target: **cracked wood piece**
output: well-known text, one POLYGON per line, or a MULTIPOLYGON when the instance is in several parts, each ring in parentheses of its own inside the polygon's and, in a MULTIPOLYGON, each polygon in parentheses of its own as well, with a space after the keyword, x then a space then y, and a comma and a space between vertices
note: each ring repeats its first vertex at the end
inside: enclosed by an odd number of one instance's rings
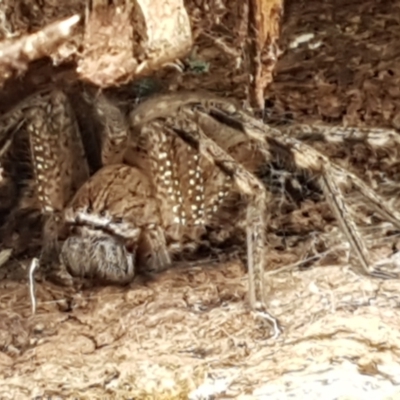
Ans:
POLYGON ((190 21, 182 0, 123 0, 115 4, 102 0, 92 1, 91 8, 87 13, 84 37, 84 51, 78 67, 78 72, 81 78, 101 87, 106 87, 130 81, 134 77, 147 74, 160 68, 165 64, 173 62, 188 53, 193 44, 190 21))

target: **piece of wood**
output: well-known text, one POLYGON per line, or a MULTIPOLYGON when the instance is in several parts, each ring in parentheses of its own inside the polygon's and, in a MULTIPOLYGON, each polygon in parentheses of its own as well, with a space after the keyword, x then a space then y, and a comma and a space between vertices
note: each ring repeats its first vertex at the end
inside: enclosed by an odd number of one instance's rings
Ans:
POLYGON ((25 35, 16 39, 5 40, 0 43, 0 88, 9 79, 15 76, 19 76, 25 72, 31 62, 45 57, 49 57, 57 48, 71 37, 74 29, 80 20, 79 14, 72 17, 51 23, 39 31, 31 34, 25 35))
POLYGON ((283 13, 283 0, 249 0, 249 35, 251 39, 250 52, 251 83, 250 88, 250 99, 252 106, 259 110, 264 109, 264 94, 267 87, 273 80, 273 71, 279 56, 279 49, 278 42, 280 30, 280 24, 283 13))
POLYGON ((82 58, 79 62, 78 71, 81 78, 101 87, 105 87, 126 82, 137 76, 146 75, 175 60, 185 55, 192 48, 192 36, 189 18, 182 0, 122 0, 111 5, 101 0, 92 1, 92 7, 89 11, 85 26, 84 41, 84 50, 82 58))

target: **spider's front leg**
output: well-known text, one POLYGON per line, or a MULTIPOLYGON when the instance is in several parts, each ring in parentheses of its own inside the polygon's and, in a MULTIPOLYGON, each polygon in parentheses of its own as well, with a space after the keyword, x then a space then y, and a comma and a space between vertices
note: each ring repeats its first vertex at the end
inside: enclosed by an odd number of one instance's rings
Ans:
MULTIPOLYGON (((247 200, 246 219, 246 228, 249 282, 249 294, 251 307, 264 319, 268 321, 273 327, 275 337, 279 335, 280 329, 278 321, 267 312, 265 272, 266 253, 265 240, 267 208, 269 194, 262 183, 252 174, 205 134, 195 123, 190 108, 184 107, 173 116, 162 121, 156 120, 148 123, 141 129, 145 134, 148 129, 150 135, 154 131, 162 131, 169 137, 176 135, 195 149, 197 153, 206 159, 213 165, 215 165, 233 180, 242 196, 247 200)), ((135 127, 135 119, 137 115, 134 111, 130 117, 135 127)), ((214 181, 208 184, 215 184, 214 181)))
POLYGON ((89 176, 88 169, 81 139, 73 114, 66 97, 62 92, 54 90, 49 93, 40 95, 33 99, 25 113, 25 122, 29 135, 32 164, 35 182, 36 196, 45 219, 43 231, 43 247, 41 257, 41 263, 51 269, 58 263, 59 248, 58 243, 58 236, 63 223, 62 218, 63 211, 65 206, 75 192, 89 176))
POLYGON ((146 176, 136 169, 120 164, 108 165, 122 160, 122 145, 127 137, 127 126, 123 116, 113 104, 102 95, 95 100, 96 109, 101 128, 99 134, 102 147, 101 158, 105 166, 90 179, 81 137, 68 100, 62 92, 54 91, 34 99, 25 112, 26 124, 29 134, 33 168, 36 186, 36 194, 45 219, 43 231, 43 245, 40 263, 48 269, 52 278, 65 284, 71 284, 71 276, 90 278, 104 282, 121 284, 131 281, 135 273, 135 264, 139 263, 147 269, 154 269, 170 263, 163 233, 160 229, 158 217, 159 213, 152 197, 151 187, 146 176), (64 240, 62 247, 59 246, 59 238, 64 240))
POLYGON ((102 93, 95 94, 91 101, 93 102, 95 112, 95 116, 99 124, 100 137, 99 138, 101 149, 100 157, 103 166, 120 163, 122 163, 125 153, 129 127, 125 116, 115 103, 102 93))
MULTIPOLYGON (((147 269, 154 269, 170 263, 163 234, 159 226, 158 211, 152 198, 152 190, 146 177, 139 170, 121 164, 107 165, 88 180, 88 169, 84 153, 82 141, 67 98, 61 92, 52 92, 45 98, 46 103, 41 99, 31 106, 27 113, 28 129, 30 134, 31 150, 37 190, 37 195, 46 219, 43 232, 43 247, 40 263, 46 266, 50 273, 50 277, 65 284, 71 283, 71 277, 82 277, 110 283, 126 283, 133 279, 135 272, 135 264, 138 263, 147 269), (65 239, 61 249, 59 247, 59 239, 65 239)), ((122 113, 101 94, 95 101, 96 109, 100 122, 100 140, 102 147, 102 162, 106 164, 118 161, 122 158, 122 145, 127 137, 127 126, 122 113)))

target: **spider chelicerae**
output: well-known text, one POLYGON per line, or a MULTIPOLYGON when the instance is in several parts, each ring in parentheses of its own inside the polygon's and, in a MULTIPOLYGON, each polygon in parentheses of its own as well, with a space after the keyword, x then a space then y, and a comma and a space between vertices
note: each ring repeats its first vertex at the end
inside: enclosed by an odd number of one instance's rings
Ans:
POLYGON ((115 283, 131 282, 138 268, 157 271, 169 265, 174 255, 195 247, 210 230, 237 225, 245 231, 246 238, 250 304, 252 308, 273 323, 277 334, 279 329, 275 319, 266 312, 266 232, 271 194, 256 174, 262 166, 277 162, 315 178, 365 274, 385 278, 395 276, 375 269, 370 263, 369 253, 345 200, 342 187, 352 186, 376 213, 400 228, 400 216, 379 195, 354 174, 334 163, 312 147, 293 137, 263 123, 241 109, 235 102, 203 92, 185 92, 157 95, 125 113, 103 94, 97 94, 92 99, 98 124, 95 137, 80 134, 68 97, 59 89, 35 96, 14 112, 7 123, 9 135, 3 135, 2 150, 3 156, 18 130, 25 129, 28 135, 35 183, 34 194, 45 217, 43 232, 43 248, 39 263, 70 281, 79 278, 115 283), (97 171, 91 175, 86 155, 97 151, 101 157, 97 171), (233 193, 240 196, 240 205, 231 202, 233 193))

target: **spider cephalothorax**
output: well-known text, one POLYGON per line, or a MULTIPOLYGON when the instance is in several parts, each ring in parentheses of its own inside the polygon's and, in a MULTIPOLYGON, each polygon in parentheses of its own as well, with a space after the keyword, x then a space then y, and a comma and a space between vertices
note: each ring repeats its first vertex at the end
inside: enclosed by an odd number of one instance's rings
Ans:
POLYGON ((44 98, 44 102, 33 102, 25 114, 25 122, 29 133, 38 199, 46 216, 42 262, 55 266, 70 275, 122 284, 133 279, 137 267, 158 270, 169 265, 174 254, 196 246, 211 228, 239 226, 246 232, 247 258, 251 307, 273 321, 265 312, 266 306, 266 232, 271 194, 256 174, 264 166, 275 162, 314 177, 338 221, 365 273, 385 277, 390 276, 376 270, 370 265, 368 251, 346 204, 340 186, 352 186, 376 212, 400 229, 400 217, 389 205, 355 175, 335 164, 315 149, 258 121, 230 101, 205 93, 182 93, 157 96, 144 102, 126 115, 102 95, 96 99, 97 117, 103 123, 97 139, 101 144, 103 166, 90 179, 80 136, 66 97, 60 92, 52 92, 44 98), (229 201, 235 194, 241 196, 240 206, 229 201), (59 247, 59 239, 64 243, 59 247))

